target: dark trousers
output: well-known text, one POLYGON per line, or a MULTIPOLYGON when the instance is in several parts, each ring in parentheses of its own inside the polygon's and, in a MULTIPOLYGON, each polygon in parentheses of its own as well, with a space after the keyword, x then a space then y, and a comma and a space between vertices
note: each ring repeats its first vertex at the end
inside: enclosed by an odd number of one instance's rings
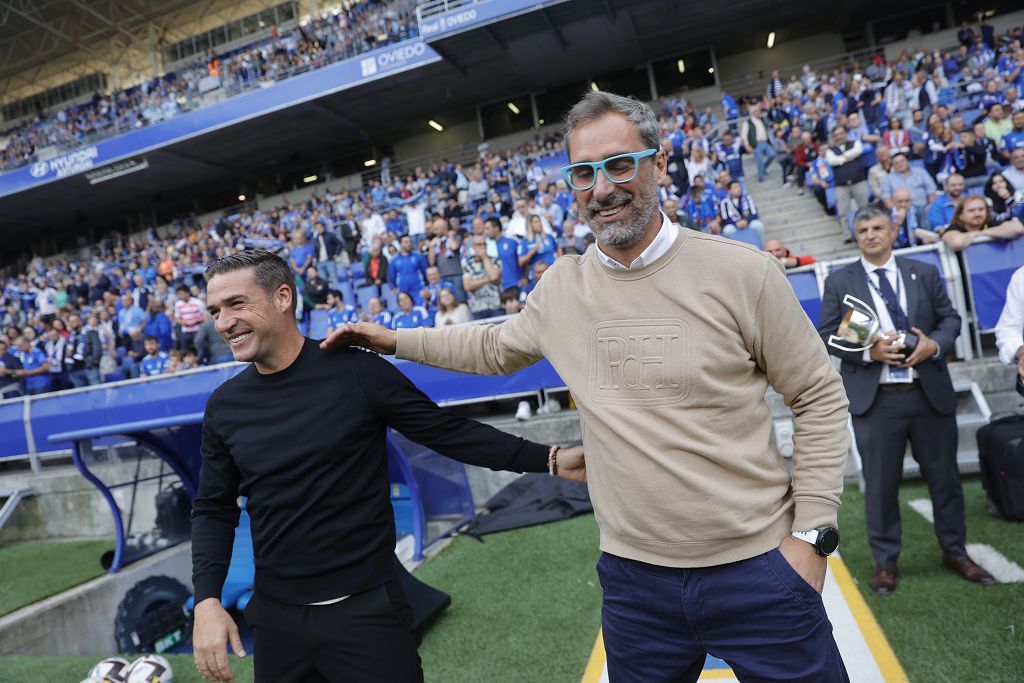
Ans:
POLYGON ((727 662, 741 682, 776 681, 815 683, 845 682, 849 680, 819 594, 791 566, 777 549, 739 562, 697 569, 675 569, 652 565, 603 553, 597 567, 603 589, 602 624, 610 683, 697 682, 708 653, 727 662))
POLYGON ((411 618, 412 614, 399 584, 395 581, 349 597, 335 604, 316 606, 283 604, 258 595, 246 606, 245 617, 253 631, 255 682, 261 683, 415 683, 424 681, 411 618))
POLYGON ((910 440, 913 457, 919 464, 933 504, 936 537, 943 552, 955 556, 965 556, 965 523, 964 500, 956 459, 958 435, 955 415, 942 415, 934 410, 921 390, 897 391, 880 387, 871 408, 864 415, 852 417, 852 421, 861 458, 865 487, 866 518, 869 542, 877 564, 891 564, 897 562, 901 549, 901 522, 898 492, 902 477, 906 442, 910 440))

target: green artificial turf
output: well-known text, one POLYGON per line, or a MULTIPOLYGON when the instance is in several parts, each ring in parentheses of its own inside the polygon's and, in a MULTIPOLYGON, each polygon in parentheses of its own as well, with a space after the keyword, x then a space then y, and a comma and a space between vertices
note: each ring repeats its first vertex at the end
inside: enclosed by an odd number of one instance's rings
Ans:
POLYGON ((84 541, 18 543, 0 547, 0 616, 6 614, 104 574, 98 560, 104 552, 112 548, 112 542, 105 540, 90 540, 84 541))
MULTIPOLYGON (((896 593, 886 596, 875 595, 867 585, 874 566, 866 538, 863 496, 854 485, 848 485, 840 515, 840 524, 843 535, 841 555, 894 649, 910 680, 916 683, 972 682, 976 683, 1024 681, 1024 583, 983 587, 970 584, 940 565, 941 554, 931 524, 906 504, 909 500, 928 497, 926 484, 918 482, 904 484, 900 493, 902 521, 903 549, 899 564, 901 574, 896 593)), ((984 493, 978 478, 964 479, 968 543, 986 543, 1024 567, 1024 526, 996 519, 987 513, 984 493)))
MULTIPOLYGON (((596 525, 591 515, 569 521, 487 536, 483 543, 461 537, 415 572, 419 578, 451 594, 454 601, 427 633, 420 648, 427 683, 551 682, 577 683, 581 678, 600 623, 600 590, 594 568, 598 554, 596 525)), ((898 658, 913 683, 1000 683, 1024 680, 1024 584, 981 587, 969 584, 938 565, 940 556, 930 524, 905 504, 911 499, 928 497, 925 484, 912 482, 902 488, 904 549, 899 588, 893 596, 876 596, 866 587, 873 565, 865 537, 863 498, 854 485, 847 488, 839 518, 843 536, 842 556, 891 643, 898 658)), ((967 504, 968 542, 990 544, 1010 559, 1024 566, 1024 528, 988 516, 979 480, 966 479, 964 485, 967 504)), ((79 681, 97 659, 89 657, 0 657, 0 681, 79 681)), ((170 656, 177 683, 200 683, 190 656, 170 656)), ((238 683, 252 682, 252 658, 231 661, 238 683)))
POLYGON ((588 515, 563 522, 484 536, 483 544, 467 537, 456 538, 451 546, 416 572, 416 577, 452 595, 453 603, 426 635, 420 649, 427 680, 448 683, 533 683, 579 683, 600 627, 601 590, 594 567, 599 556, 597 527, 593 516, 588 515))

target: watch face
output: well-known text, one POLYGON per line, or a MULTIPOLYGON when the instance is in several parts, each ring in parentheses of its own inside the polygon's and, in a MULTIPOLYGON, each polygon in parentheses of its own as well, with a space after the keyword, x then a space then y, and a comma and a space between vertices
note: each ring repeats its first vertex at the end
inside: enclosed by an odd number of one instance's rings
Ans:
POLYGON ((840 540, 840 535, 837 529, 833 528, 827 528, 821 530, 818 541, 820 551, 825 555, 831 555, 838 549, 840 540))

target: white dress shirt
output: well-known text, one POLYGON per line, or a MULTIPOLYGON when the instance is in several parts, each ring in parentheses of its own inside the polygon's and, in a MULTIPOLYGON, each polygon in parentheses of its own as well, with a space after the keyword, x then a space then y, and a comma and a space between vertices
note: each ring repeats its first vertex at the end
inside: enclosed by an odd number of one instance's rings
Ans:
POLYGON ((1024 343, 1024 266, 1014 272, 1007 289, 1005 303, 995 329, 996 342, 999 352, 999 358, 1002 363, 1012 366, 1016 364, 1016 352, 1024 343))
POLYGON ((678 228, 668 217, 665 213, 661 212, 663 220, 660 230, 649 246, 638 256, 634 259, 628 267, 621 264, 605 254, 597 242, 597 252, 599 259, 605 266, 617 270, 629 270, 639 268, 651 264, 666 253, 675 241, 678 235, 678 228))
MULTIPOLYGON (((877 290, 878 282, 875 271, 880 267, 870 263, 862 255, 861 263, 869 279, 869 289, 872 299, 871 304, 878 316, 882 331, 886 333, 891 332, 896 329, 884 300, 877 290)), ((899 305, 906 315, 908 310, 907 303, 906 288, 903 284, 902 276, 896 264, 895 256, 891 255, 888 261, 881 267, 884 271, 885 275, 894 291, 899 293, 899 305)), ((883 384, 894 383, 890 376, 890 365, 885 362, 878 383, 883 384)), ((865 349, 863 357, 866 362, 872 362, 869 349, 865 349)), ((910 381, 916 379, 916 371, 910 367, 910 381)))

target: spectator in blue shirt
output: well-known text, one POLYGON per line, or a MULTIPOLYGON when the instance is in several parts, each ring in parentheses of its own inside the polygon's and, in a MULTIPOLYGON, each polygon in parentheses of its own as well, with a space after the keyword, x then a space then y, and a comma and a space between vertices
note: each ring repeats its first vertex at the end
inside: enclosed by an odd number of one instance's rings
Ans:
POLYGON ((723 136, 722 140, 715 144, 714 148, 717 164, 729 172, 730 177, 743 183, 744 179, 744 174, 742 160, 742 155, 743 147, 739 140, 735 138, 732 132, 726 131, 723 136))
POLYGON ((429 312, 433 313, 437 312, 440 296, 442 289, 449 288, 441 277, 440 271, 437 266, 428 266, 426 273, 427 284, 421 289, 420 293, 422 304, 429 312))
POLYGON ((400 240, 400 253, 392 258, 388 267, 388 279, 397 290, 406 292, 415 297, 419 297, 419 291, 424 285, 428 261, 422 254, 412 251, 412 238, 405 234, 400 240))
POLYGON ((496 240, 498 248, 498 257, 501 269, 501 290, 519 287, 528 281, 522 277, 522 270, 519 265, 518 254, 518 241, 514 238, 503 236, 502 231, 502 225, 499 219, 491 218, 486 222, 489 239, 496 240))
POLYGON ((721 231, 720 215, 711 192, 705 189, 703 176, 696 176, 684 198, 680 207, 680 213, 686 217, 689 224, 687 227, 718 235, 721 231))
POLYGON ((372 297, 367 304, 367 308, 362 317, 368 321, 386 327, 391 328, 393 317, 391 313, 385 309, 379 297, 372 297))
POLYGON ((46 354, 41 350, 33 345, 24 336, 20 336, 15 339, 15 346, 17 350, 15 354, 23 369, 13 371, 13 376, 23 380, 23 392, 27 395, 35 395, 45 393, 50 390, 49 364, 46 354))
POLYGON ((922 210, 934 199, 937 187, 931 175, 922 168, 911 166, 905 154, 897 154, 892 156, 892 168, 883 183, 882 190, 882 198, 885 205, 890 208, 892 207, 892 195, 898 188, 905 187, 910 191, 913 205, 922 210))
POLYGON ((739 117, 739 109, 736 100, 728 92, 723 92, 721 101, 724 117, 728 123, 729 128, 732 132, 736 132, 737 121, 739 117))
POLYGON ((728 196, 719 203, 722 226, 722 235, 731 236, 740 230, 750 230, 756 233, 758 239, 763 245, 764 239, 764 225, 761 220, 755 204, 752 198, 742 191, 741 184, 736 180, 731 180, 728 185, 728 196))
POLYGON ((296 275, 302 278, 310 266, 314 264, 314 249, 313 245, 307 242, 305 233, 301 230, 295 230, 292 235, 292 244, 289 257, 289 264, 296 275))
POLYGON ((429 315, 426 310, 419 306, 415 306, 412 297, 408 292, 400 291, 398 294, 398 304, 401 311, 392 318, 392 330, 430 326, 430 320, 429 315))
POLYGON ((0 337, 0 399, 13 397, 22 394, 22 388, 18 373, 23 369, 19 357, 9 352, 9 345, 6 337, 0 337))
POLYGON ((131 335, 133 330, 141 333, 142 329, 146 323, 146 312, 140 307, 135 305, 131 294, 124 294, 121 299, 122 306, 117 315, 118 329, 119 334, 123 337, 131 335))
POLYGON ((1000 142, 1000 152, 1004 160, 1008 162, 1013 149, 1024 148, 1024 110, 1013 113, 1012 118, 1012 122, 1013 128, 1006 134, 1002 138, 1000 142))
POLYGON ((965 185, 964 177, 957 173, 953 173, 946 180, 944 184, 944 192, 938 194, 929 206, 926 215, 929 229, 935 232, 942 232, 950 223, 957 207, 962 198, 965 185))
POLYGON ((169 355, 165 352, 160 350, 160 341, 154 336, 147 336, 144 340, 144 346, 146 353, 139 366, 139 376, 152 376, 164 374, 167 370, 169 361, 169 355))
POLYGON ((154 337, 158 340, 161 351, 168 351, 173 347, 172 330, 172 326, 170 321, 164 311, 164 303, 155 297, 151 297, 148 316, 143 329, 143 335, 146 337, 154 337))
POLYGON ((518 264, 521 269, 525 269, 532 274, 533 264, 538 261, 543 261, 549 265, 553 264, 557 255, 557 244, 553 238, 544 232, 543 225, 540 217, 532 213, 529 217, 529 223, 526 236, 519 243, 517 252, 518 258, 518 264))
POLYGON ((340 291, 334 291, 328 292, 327 301, 329 308, 327 315, 327 334, 329 335, 334 331, 346 323, 351 322, 355 323, 360 321, 360 317, 355 306, 345 303, 343 295, 340 291))

